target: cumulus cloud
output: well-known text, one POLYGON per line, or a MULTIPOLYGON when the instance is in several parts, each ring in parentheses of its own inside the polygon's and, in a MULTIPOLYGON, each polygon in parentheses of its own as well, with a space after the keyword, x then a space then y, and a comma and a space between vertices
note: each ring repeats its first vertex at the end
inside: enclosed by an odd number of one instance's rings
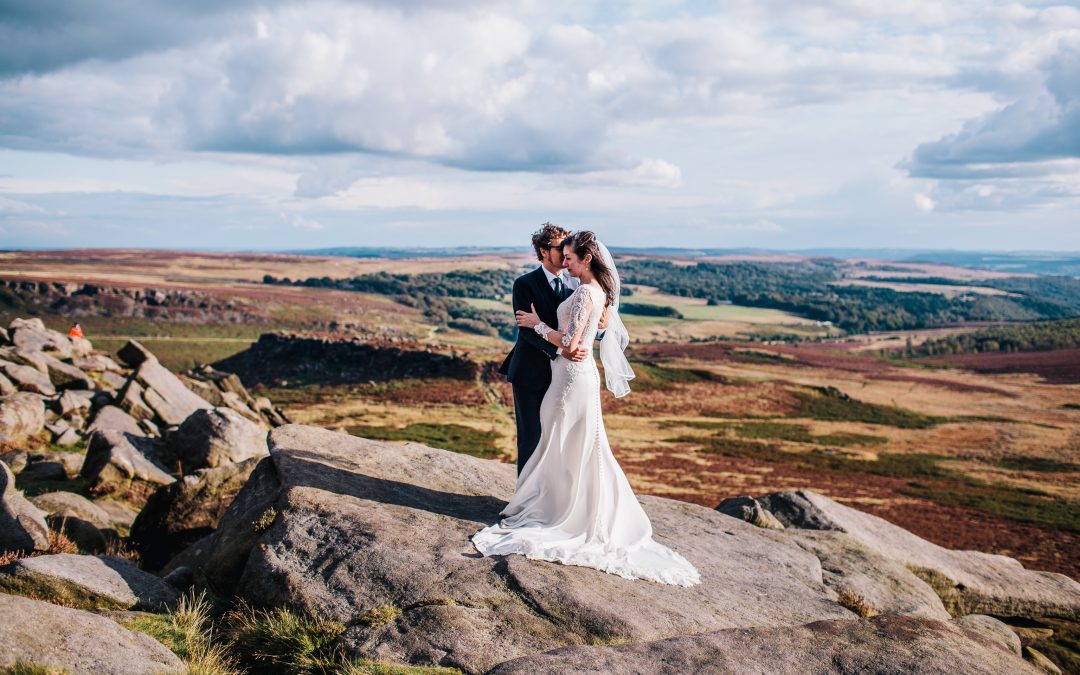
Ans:
MULTIPOLYGON (((9 147, 105 156, 160 156, 188 152, 330 156, 355 153, 420 160, 473 171, 530 171, 568 174, 626 170, 625 150, 611 147, 613 130, 623 125, 841 99, 856 91, 897 88, 950 73, 951 65, 932 49, 920 51, 886 39, 875 48, 838 44, 795 29, 810 22, 804 13, 785 12, 793 37, 784 38, 763 21, 763 10, 748 2, 732 3, 735 17, 684 18, 675 4, 672 16, 586 27, 573 19, 574 12, 503 3, 392 2, 309 2, 171 3, 104 0, 92 10, 51 0, 10 15, 0 25, 0 37, 8 35, 7 81, 0 81, 0 141, 9 147), (30 46, 24 35, 37 33, 42 38, 30 46)), ((889 22, 897 17, 860 3, 830 2, 813 16, 833 22, 843 13, 889 22)), ((303 177, 296 193, 318 195, 342 189, 354 176, 321 172, 303 177)), ((639 175, 657 172, 643 156, 639 175)), ((680 180, 663 168, 667 185, 680 180)))

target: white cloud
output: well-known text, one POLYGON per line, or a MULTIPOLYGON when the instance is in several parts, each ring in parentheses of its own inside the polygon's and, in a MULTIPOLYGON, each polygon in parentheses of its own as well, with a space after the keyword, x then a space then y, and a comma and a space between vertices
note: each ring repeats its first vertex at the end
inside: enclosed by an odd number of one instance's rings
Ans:
POLYGON ((920 193, 914 195, 914 202, 917 210, 923 213, 930 213, 934 211, 936 204, 934 200, 927 195, 920 193))

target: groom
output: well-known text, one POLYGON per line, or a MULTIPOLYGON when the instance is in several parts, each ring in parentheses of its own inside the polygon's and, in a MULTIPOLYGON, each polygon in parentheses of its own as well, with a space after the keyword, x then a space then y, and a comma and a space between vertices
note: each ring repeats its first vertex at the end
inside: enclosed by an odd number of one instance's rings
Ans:
MULTIPOLYGON (((589 350, 582 348, 572 351, 553 345, 531 329, 519 327, 515 345, 500 367, 499 372, 507 376, 512 385, 514 399, 517 431, 517 469, 519 474, 539 442, 541 435, 540 409, 543 398, 551 380, 551 361, 557 358, 566 358, 572 361, 581 361, 589 356, 589 350)), ((565 229, 547 222, 532 237, 532 243, 541 266, 515 280, 513 288, 512 301, 514 311, 529 311, 533 306, 541 321, 550 326, 558 326, 556 307, 571 295, 579 280, 564 273, 562 243, 569 233, 565 229)))

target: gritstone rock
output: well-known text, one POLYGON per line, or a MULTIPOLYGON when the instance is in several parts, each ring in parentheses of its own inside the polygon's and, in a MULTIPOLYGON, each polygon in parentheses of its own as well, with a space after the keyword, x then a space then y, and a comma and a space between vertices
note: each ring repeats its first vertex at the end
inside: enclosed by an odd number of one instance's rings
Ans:
POLYGON ((96 431, 90 437, 85 461, 80 474, 98 485, 127 486, 130 482, 135 480, 158 485, 171 483, 176 480, 150 458, 155 455, 155 443, 153 439, 116 431, 96 431))
POLYGON ((256 458, 265 457, 268 453, 265 429, 228 408, 215 408, 207 410, 199 410, 190 415, 168 439, 173 453, 181 462, 185 473, 208 467, 215 467, 256 458))
POLYGON ((7 594, 0 594, 0 616, 19 616, 19 621, 0 621, 0 666, 10 668, 19 663, 30 663, 62 668, 73 675, 153 675, 184 672, 185 666, 179 658, 163 645, 146 634, 130 631, 112 620, 92 613, 7 594))
POLYGON ((49 547, 49 531, 43 513, 32 504, 16 489, 14 476, 5 463, 0 462, 0 551, 22 550, 27 551, 36 549, 43 550, 49 547))
POLYGON ((45 420, 45 408, 42 397, 33 394, 22 392, 0 397, 0 435, 12 441, 18 441, 37 434, 44 428, 45 420))
POLYGON ((179 598, 179 591, 157 576, 138 568, 128 560, 113 556, 97 556, 66 554, 58 554, 24 558, 0 569, 0 589, 23 594, 33 592, 39 597, 63 599, 67 604, 86 609, 141 609, 160 611, 172 607, 179 598))
POLYGON ((1080 584, 1065 575, 1025 569, 1018 561, 1010 557, 979 552, 949 550, 925 540, 883 519, 840 504, 813 491, 773 493, 757 499, 788 527, 845 532, 864 546, 886 558, 900 562, 933 587, 951 614, 988 614, 1006 616, 1080 618, 1080 584))

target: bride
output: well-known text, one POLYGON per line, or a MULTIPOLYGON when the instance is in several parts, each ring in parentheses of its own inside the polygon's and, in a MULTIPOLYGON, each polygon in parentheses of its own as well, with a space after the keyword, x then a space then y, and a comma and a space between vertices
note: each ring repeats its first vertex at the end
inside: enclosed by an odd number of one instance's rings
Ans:
MULTIPOLYGON (((631 579, 638 578, 687 587, 699 583, 699 573, 685 558, 652 539, 652 526, 610 449, 601 414, 599 371, 593 358, 577 363, 559 357, 551 362, 552 380, 541 405, 542 434, 538 445, 519 476, 514 496, 503 510, 501 522, 478 531, 471 539, 477 550, 485 556, 518 553, 530 558, 590 567, 631 579)), ((517 323, 524 328, 532 328, 552 343, 569 350, 594 342, 601 316, 607 311, 607 325, 600 348, 607 387, 618 397, 630 393, 627 381, 635 376, 623 354, 629 338, 617 312, 621 284, 609 252, 592 232, 582 231, 564 241, 564 259, 570 275, 579 278, 580 286, 558 307, 558 328, 545 326, 534 313, 517 312, 517 323)))

